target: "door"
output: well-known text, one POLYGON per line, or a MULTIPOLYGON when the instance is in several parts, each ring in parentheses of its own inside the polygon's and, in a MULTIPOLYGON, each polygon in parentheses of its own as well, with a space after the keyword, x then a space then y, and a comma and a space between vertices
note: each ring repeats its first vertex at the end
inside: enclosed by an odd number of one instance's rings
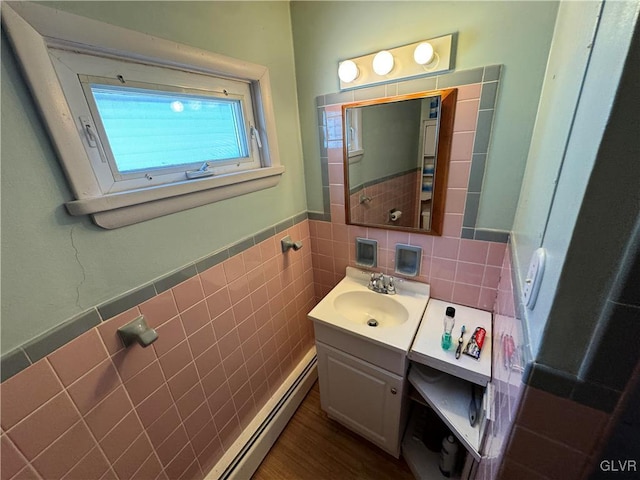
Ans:
POLYGON ((322 408, 333 418, 374 443, 395 457, 399 456, 401 417, 404 382, 402 378, 376 366, 341 351, 317 342, 317 349, 321 402, 322 408))

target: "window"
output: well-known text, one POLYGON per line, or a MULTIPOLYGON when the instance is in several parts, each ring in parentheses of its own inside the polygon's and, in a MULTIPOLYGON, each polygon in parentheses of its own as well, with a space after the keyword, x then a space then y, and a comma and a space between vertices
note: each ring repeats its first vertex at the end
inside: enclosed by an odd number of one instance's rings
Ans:
POLYGON ((343 148, 342 137, 343 136, 342 129, 342 110, 326 108, 323 114, 325 116, 324 121, 326 126, 325 129, 325 148, 343 148))
POLYGON ((2 3, 2 14, 6 29, 46 123, 76 197, 65 205, 72 215, 90 214, 99 226, 114 228, 276 185, 283 171, 278 158, 268 72, 266 68, 105 24, 37 5, 2 3))
POLYGON ((345 133, 347 140, 347 144, 349 163, 355 163, 361 161, 364 154, 364 150, 362 140, 362 108, 350 108, 345 110, 346 114, 345 133))
MULTIPOLYGON (((184 93, 173 93, 168 86, 114 86, 106 79, 87 79, 83 82, 86 98, 94 118, 100 118, 99 138, 106 139, 109 150, 107 157, 114 175, 120 178, 169 169, 207 164, 207 168, 227 164, 256 164, 249 155, 247 128, 243 111, 243 97, 231 98, 184 93)), ((87 133, 89 143, 93 140, 90 129, 87 133)))
POLYGON ((135 65, 115 59, 105 58, 52 48, 49 55, 73 117, 79 124, 84 148, 103 193, 121 192, 261 168, 261 143, 256 132, 250 84, 246 82, 139 64, 135 65))

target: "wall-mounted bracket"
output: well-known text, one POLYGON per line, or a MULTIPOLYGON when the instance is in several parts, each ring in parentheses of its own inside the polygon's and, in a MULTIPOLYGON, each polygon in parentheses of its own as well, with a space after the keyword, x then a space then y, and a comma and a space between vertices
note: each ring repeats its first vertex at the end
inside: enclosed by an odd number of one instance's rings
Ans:
POLYGON ((293 242, 290 236, 287 235, 287 236, 281 239, 281 244, 282 252, 284 253, 291 249, 295 251, 297 251, 301 249, 303 245, 301 241, 293 242))
POLYGON ((143 347, 146 347, 150 345, 158 339, 158 333, 153 328, 149 327, 144 318, 145 317, 141 315, 134 320, 116 330, 121 339, 124 346, 127 347, 136 342, 143 347))

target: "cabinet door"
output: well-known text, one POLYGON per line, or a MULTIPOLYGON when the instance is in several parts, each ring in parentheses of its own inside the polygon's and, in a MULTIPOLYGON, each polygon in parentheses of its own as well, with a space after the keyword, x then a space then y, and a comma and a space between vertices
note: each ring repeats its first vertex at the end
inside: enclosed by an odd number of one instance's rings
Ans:
POLYGON ((374 443, 392 455, 399 457, 401 415, 404 383, 402 378, 362 360, 323 344, 317 343, 318 364, 321 401, 322 408, 333 418, 374 443))

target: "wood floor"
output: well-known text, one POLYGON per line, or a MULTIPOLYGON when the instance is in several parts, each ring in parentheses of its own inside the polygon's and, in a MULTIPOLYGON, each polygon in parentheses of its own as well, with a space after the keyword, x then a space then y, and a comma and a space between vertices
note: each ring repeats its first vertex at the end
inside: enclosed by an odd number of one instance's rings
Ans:
POLYGON ((356 479, 367 480, 372 479, 415 480, 405 461, 396 459, 329 418, 321 409, 318 383, 316 382, 295 414, 252 478, 256 480, 343 480, 356 479))

